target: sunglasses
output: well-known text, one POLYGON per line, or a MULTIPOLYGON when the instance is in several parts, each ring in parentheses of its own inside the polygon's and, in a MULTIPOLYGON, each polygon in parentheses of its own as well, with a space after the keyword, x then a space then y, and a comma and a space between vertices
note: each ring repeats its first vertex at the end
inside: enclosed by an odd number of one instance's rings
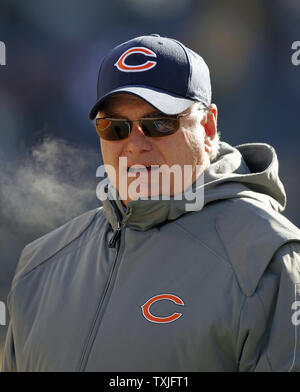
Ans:
POLYGON ((104 117, 106 118, 96 118, 95 122, 96 130, 101 139, 112 141, 126 139, 130 134, 132 130, 132 122, 138 121, 142 129, 145 136, 152 137, 162 137, 174 134, 178 131, 180 123, 180 118, 188 115, 192 113, 187 113, 185 114, 177 115, 173 117, 161 117, 141 118, 137 120, 120 119, 104 117))

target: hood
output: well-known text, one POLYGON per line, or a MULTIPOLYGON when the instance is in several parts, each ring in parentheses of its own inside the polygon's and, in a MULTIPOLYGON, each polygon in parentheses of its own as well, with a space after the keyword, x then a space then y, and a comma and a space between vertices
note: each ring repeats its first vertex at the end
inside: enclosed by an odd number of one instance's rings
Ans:
POLYGON ((240 184, 257 194, 254 195, 248 192, 248 196, 260 200, 269 205, 278 212, 282 212, 285 208, 286 204, 286 194, 278 173, 279 166, 276 152, 274 148, 268 144, 262 143, 251 143, 238 145, 234 147, 225 142, 221 142, 219 154, 215 162, 210 165, 204 174, 205 192, 205 204, 211 201, 222 198, 230 198, 234 197, 234 188, 230 187, 235 183, 240 184))
POLYGON ((194 203, 192 209, 187 208, 187 200, 183 197, 179 200, 173 197, 169 200, 149 200, 141 199, 129 202, 126 211, 120 199, 113 200, 114 190, 118 194, 110 183, 98 195, 103 203, 104 211, 106 217, 114 228, 118 226, 118 221, 122 221, 123 224, 143 231, 169 220, 173 220, 185 213, 200 210, 206 205, 217 200, 241 197, 247 197, 259 200, 278 212, 282 212, 286 204, 286 197, 283 185, 278 177, 278 161, 276 153, 273 147, 264 143, 254 143, 242 144, 234 147, 225 142, 220 142, 220 149, 216 159, 190 188, 191 191, 201 195, 200 202, 194 203))

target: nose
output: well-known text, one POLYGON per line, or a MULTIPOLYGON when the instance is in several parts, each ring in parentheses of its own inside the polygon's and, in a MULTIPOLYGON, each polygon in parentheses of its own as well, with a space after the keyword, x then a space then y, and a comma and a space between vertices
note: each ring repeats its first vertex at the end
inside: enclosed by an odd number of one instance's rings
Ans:
POLYGON ((152 145, 150 140, 144 135, 142 128, 139 122, 137 121, 132 121, 132 128, 131 132, 129 136, 126 140, 127 142, 126 146, 127 152, 135 153, 145 151, 149 151, 152 149, 152 145))

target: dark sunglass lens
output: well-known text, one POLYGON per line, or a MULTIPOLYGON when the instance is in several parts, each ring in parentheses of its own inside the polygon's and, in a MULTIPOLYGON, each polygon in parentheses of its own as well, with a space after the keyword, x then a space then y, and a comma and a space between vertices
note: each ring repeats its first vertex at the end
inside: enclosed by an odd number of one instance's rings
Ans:
POLYGON ((126 121, 120 120, 96 119, 96 126, 97 132, 101 138, 102 138, 106 140, 121 140, 127 138, 129 135, 129 125, 126 121))
POLYGON ((157 137, 167 136, 172 134, 176 132, 178 128, 178 122, 179 120, 175 118, 174 119, 168 118, 165 119, 163 118, 159 119, 146 119, 142 120, 142 127, 144 132, 146 136, 157 137))

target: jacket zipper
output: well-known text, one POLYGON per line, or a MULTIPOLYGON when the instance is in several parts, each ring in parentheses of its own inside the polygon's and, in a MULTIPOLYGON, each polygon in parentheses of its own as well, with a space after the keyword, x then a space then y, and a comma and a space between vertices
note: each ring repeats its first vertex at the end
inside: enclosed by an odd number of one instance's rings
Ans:
POLYGON ((113 235, 110 240, 108 246, 110 248, 116 248, 116 244, 119 238, 120 238, 121 232, 121 223, 122 222, 118 221, 118 225, 113 234, 113 235))
MULTIPOLYGON (((113 235, 110 240, 108 244, 109 248, 116 248, 116 254, 113 265, 111 269, 110 274, 108 279, 102 296, 97 308, 93 323, 88 336, 87 342, 83 351, 79 364, 79 371, 81 372, 85 371, 91 350, 98 331, 99 330, 103 314, 106 306, 103 308, 103 304, 110 286, 112 286, 114 282, 116 276, 117 270, 117 262, 119 258, 121 243, 122 222, 118 221, 117 227, 114 231, 113 235), (101 312, 102 308, 104 310, 101 312), (100 318, 100 313, 102 315, 100 318)), ((106 300, 106 305, 108 302, 106 300)))

